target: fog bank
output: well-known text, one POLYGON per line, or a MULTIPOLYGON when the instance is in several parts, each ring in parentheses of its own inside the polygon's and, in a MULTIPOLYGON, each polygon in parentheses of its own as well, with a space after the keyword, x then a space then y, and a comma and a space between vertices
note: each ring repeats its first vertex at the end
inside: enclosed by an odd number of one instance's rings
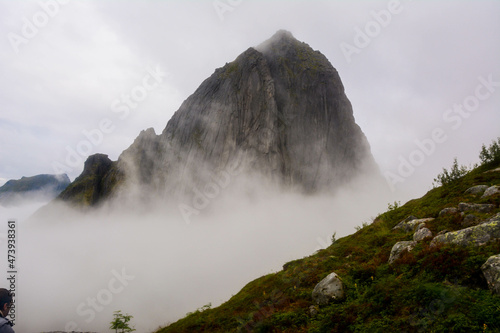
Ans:
POLYGON ((254 189, 238 195, 230 189, 225 190, 189 221, 185 220, 179 210, 179 204, 142 211, 129 209, 118 203, 95 211, 83 213, 52 204, 52 215, 28 219, 19 212, 2 210, 1 217, 4 221, 8 214, 18 214, 18 270, 16 314, 16 330, 20 332, 37 332, 53 330, 111 332, 108 328, 115 310, 133 315, 132 323, 139 332, 149 332, 176 320, 208 303, 215 306, 227 300, 249 282, 265 274, 279 271, 286 262, 313 254, 316 250, 330 245, 332 233, 337 232, 337 238, 355 232, 354 227, 385 210, 389 201, 374 187, 364 180, 352 188, 340 190, 336 195, 307 196, 270 190, 265 191, 254 189))

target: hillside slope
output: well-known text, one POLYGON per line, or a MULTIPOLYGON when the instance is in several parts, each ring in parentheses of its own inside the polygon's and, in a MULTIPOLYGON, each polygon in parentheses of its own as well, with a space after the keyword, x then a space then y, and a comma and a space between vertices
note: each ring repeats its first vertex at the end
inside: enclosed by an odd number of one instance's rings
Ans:
POLYGON ((446 185, 433 189, 420 199, 411 200, 402 206, 389 205, 389 211, 378 216, 372 224, 363 226, 355 233, 334 242, 331 246, 308 257, 285 264, 282 271, 262 277, 251 282, 224 304, 212 309, 208 305, 195 311, 179 321, 157 331, 159 333, 186 332, 448 332, 500 332, 500 295, 490 291, 481 267, 491 256, 500 254, 500 193, 482 197, 485 188, 500 184, 500 163, 496 162, 476 168, 463 177, 446 185), (311 296, 314 286, 332 272, 337 273, 345 284, 345 300, 318 306, 311 296), (388 263, 394 245, 401 241, 412 241, 415 233, 399 227, 410 224, 402 222, 410 216, 414 218, 434 218, 424 223, 433 236, 415 243, 411 252, 403 252, 392 264, 388 263), (487 224, 497 229, 486 238, 473 238, 474 232, 468 232, 470 243, 461 245, 436 241, 454 235, 457 230, 475 230, 487 224), (477 185, 484 185, 476 195, 467 189, 477 185), (492 206, 475 206, 470 203, 492 206), (433 239, 438 233, 443 235, 433 239))

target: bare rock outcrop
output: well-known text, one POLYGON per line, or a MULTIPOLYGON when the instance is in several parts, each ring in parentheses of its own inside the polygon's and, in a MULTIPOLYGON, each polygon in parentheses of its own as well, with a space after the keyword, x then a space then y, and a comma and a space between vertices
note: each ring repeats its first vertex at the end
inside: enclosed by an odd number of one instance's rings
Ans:
POLYGON ((332 301, 342 301, 345 297, 345 288, 343 283, 339 276, 333 272, 326 277, 317 284, 314 289, 312 293, 312 297, 314 302, 318 305, 325 305, 332 301))
POLYGON ((456 244, 462 246, 479 246, 485 244, 491 240, 500 238, 500 212, 493 217, 478 225, 460 230, 446 233, 435 237, 431 243, 431 247, 440 243, 444 244, 449 243, 456 244))

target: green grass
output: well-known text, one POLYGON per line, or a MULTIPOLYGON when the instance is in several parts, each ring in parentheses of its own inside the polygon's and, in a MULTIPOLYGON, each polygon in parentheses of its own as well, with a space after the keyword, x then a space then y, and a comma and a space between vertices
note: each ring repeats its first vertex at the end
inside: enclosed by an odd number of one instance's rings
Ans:
POLYGON ((464 193, 468 187, 480 184, 500 185, 500 172, 483 173, 499 164, 478 167, 460 179, 441 187, 433 189, 421 198, 413 200, 399 207, 393 207, 353 234, 338 240, 329 247, 310 256, 286 263, 280 272, 264 276, 249 283, 236 295, 218 308, 199 310, 157 332, 379 332, 500 332, 500 297, 491 293, 488 289, 480 267, 489 257, 500 253, 500 241, 491 241, 484 246, 467 248, 450 245, 430 247, 430 240, 419 243, 410 253, 406 253, 390 267, 387 263, 392 246, 397 242, 411 239, 412 234, 391 229, 410 214, 419 218, 434 217, 434 221, 427 224, 434 234, 445 229, 450 231, 462 229, 460 215, 437 216, 444 207, 456 207, 460 202, 493 203, 497 208, 490 214, 477 214, 483 219, 499 212, 500 196, 496 195, 485 199, 464 193), (336 272, 345 283, 347 295, 345 301, 315 308, 319 311, 314 317, 308 309, 314 304, 311 297, 312 290, 318 282, 332 271, 336 272))

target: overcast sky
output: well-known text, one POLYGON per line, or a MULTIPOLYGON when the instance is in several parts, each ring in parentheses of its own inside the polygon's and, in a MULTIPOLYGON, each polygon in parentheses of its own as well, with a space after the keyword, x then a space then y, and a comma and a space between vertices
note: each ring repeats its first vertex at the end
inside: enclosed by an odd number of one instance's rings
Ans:
POLYGON ((6 180, 63 170, 73 179, 81 173, 86 155, 98 152, 108 154, 113 161, 132 143, 141 130, 151 127, 159 134, 183 101, 217 68, 233 60, 249 47, 258 45, 280 29, 290 30, 296 38, 325 54, 341 76, 357 122, 367 136, 373 153, 383 173, 390 175, 394 189, 410 191, 412 195, 420 195, 430 188, 433 178, 456 157, 461 164, 475 163, 482 144, 500 136, 500 55, 500 2, 496 1, 231 1, 67 1, 43 0, 39 2, 17 1, 0 1, 0 184, 6 180), (415 140, 425 143, 420 149, 415 140))

